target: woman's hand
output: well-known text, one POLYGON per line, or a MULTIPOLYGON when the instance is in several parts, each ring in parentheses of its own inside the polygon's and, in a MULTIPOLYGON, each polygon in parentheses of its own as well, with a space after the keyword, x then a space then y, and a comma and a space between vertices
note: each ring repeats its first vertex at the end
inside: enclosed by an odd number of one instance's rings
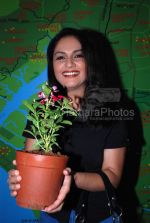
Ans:
MULTIPOLYGON (((8 174, 8 180, 7 180, 9 187, 11 196, 15 197, 17 195, 17 191, 20 189, 20 185, 21 177, 19 174, 19 172, 20 171, 16 170, 13 169, 9 171, 8 174)), ((16 160, 15 161, 14 159, 13 164, 16 165, 16 160)))
MULTIPOLYGON (((50 213, 52 213, 60 211, 62 209, 64 202, 65 199, 70 190, 71 182, 72 178, 71 173, 71 169, 69 168, 65 168, 63 172, 64 176, 64 180, 58 196, 55 202, 49 206, 44 209, 43 211, 50 213)), ((8 176, 8 180, 7 180, 9 187, 11 196, 15 197, 17 195, 17 191, 20 189, 20 185, 21 177, 18 170, 13 169, 9 171, 8 176)), ((15 161, 14 159, 13 164, 16 165, 16 160, 15 161)))
POLYGON ((62 209, 64 202, 65 199, 70 190, 71 182, 71 178, 72 178, 71 174, 71 170, 70 168, 66 168, 66 170, 65 168, 63 172, 64 176, 64 180, 58 196, 55 202, 49 206, 47 207, 43 210, 41 210, 49 213, 54 213, 60 211, 62 209))

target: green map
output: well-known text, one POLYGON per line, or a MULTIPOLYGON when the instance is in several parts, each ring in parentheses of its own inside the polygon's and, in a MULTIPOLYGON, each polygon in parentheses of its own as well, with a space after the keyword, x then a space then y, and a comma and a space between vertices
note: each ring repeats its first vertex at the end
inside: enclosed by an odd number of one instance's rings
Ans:
MULTIPOLYGON (((10 169, 13 168, 12 161, 15 157, 15 150, 24 148, 24 140, 22 133, 26 123, 26 117, 28 113, 22 102, 24 100, 31 100, 39 90, 42 83, 47 80, 47 67, 46 52, 48 43, 62 28, 67 27, 83 28, 88 27, 93 28, 100 31, 106 35, 110 41, 115 53, 118 63, 122 80, 128 95, 135 103, 140 113, 141 122, 144 141, 141 150, 136 152, 137 156, 140 154, 138 177, 135 187, 135 191, 138 201, 138 210, 140 223, 150 223, 150 159, 150 139, 149 135, 150 129, 150 36, 150 0, 53 0, 0 0, 0 99, 0 179, 0 188, 2 188, 0 194, 0 213, 10 213, 9 215, 5 214, 0 214, 0 222, 11 223, 34 222, 38 221, 37 214, 32 211, 22 209, 16 206, 15 199, 10 197, 7 182, 7 174, 10 169), (7 204, 11 204, 11 210, 9 208, 7 204), (5 201, 5 207, 2 206, 5 201)), ((135 125, 135 131, 137 130, 135 125)))

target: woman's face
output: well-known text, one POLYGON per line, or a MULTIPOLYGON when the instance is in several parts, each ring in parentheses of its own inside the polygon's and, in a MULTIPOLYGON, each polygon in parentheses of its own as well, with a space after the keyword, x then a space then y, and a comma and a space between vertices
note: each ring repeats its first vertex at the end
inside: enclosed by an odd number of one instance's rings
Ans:
POLYGON ((57 80, 62 86, 67 88, 67 91, 72 91, 76 90, 78 91, 82 91, 85 89, 85 85, 87 77, 87 67, 84 56, 83 55, 82 48, 80 42, 73 36, 68 36, 61 38, 58 42, 55 48, 53 56, 53 65, 55 76, 57 80))

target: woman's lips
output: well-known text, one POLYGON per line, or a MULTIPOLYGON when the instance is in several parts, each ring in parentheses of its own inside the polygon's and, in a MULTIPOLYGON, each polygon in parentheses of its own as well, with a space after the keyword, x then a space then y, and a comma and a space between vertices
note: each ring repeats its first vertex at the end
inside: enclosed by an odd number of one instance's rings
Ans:
POLYGON ((64 71, 63 74, 63 76, 68 77, 75 77, 75 76, 79 75, 79 71, 64 71))

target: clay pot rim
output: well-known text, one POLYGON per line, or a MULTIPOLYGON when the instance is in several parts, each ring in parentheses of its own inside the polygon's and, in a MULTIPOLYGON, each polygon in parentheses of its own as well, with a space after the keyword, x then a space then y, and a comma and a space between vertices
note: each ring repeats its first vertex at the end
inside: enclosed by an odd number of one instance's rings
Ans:
POLYGON ((23 153, 22 152, 29 155, 35 155, 42 156, 43 158, 43 156, 47 157, 47 156, 51 157, 55 157, 59 158, 60 156, 60 158, 64 157, 68 157, 69 156, 64 154, 60 154, 54 153, 52 154, 48 153, 50 154, 46 153, 48 154, 44 153, 46 154, 41 154, 37 152, 37 153, 32 152, 34 151, 19 150, 16 150, 17 154, 19 151, 19 153, 23 153))

